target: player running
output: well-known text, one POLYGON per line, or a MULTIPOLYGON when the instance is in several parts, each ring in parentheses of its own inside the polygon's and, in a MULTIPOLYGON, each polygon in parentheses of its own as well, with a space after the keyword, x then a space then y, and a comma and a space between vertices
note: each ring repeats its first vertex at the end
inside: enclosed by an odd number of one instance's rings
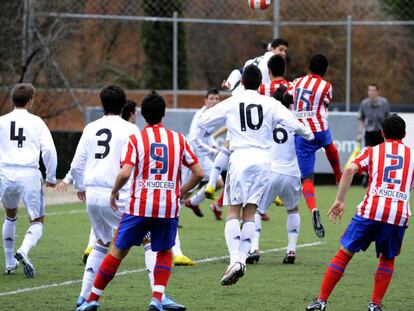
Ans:
POLYGON ((326 310, 326 303, 332 291, 341 278, 347 266, 353 255, 361 250, 367 250, 371 243, 375 242, 377 258, 379 256, 379 264, 375 274, 374 287, 371 301, 368 306, 368 311, 382 311, 381 303, 389 285, 393 274, 395 257, 399 255, 404 235, 411 212, 409 207, 410 191, 412 187, 414 168, 414 153, 402 141, 406 133, 406 126, 404 120, 394 113, 384 119, 383 126, 383 134, 385 142, 374 147, 365 148, 354 162, 347 167, 340 181, 336 199, 328 213, 330 219, 334 224, 338 219, 340 223, 344 212, 344 205, 345 197, 355 174, 368 173, 370 182, 364 200, 358 205, 358 209, 341 239, 342 246, 329 265, 325 273, 317 299, 306 308, 306 310, 326 310))
POLYGON ((140 132, 130 136, 122 155, 122 168, 117 177, 111 193, 110 203, 113 210, 118 210, 117 199, 120 195, 120 191, 126 184, 133 173, 131 197, 119 224, 112 249, 102 263, 96 276, 93 288, 89 297, 79 310, 96 310, 99 306, 98 300, 108 284, 113 278, 121 262, 133 245, 140 245, 147 233, 151 232, 151 248, 157 255, 154 273, 154 284, 151 302, 148 310, 164 310, 161 302, 164 291, 171 273, 172 263, 172 249, 177 231, 180 206, 180 196, 190 190, 200 182, 204 173, 197 159, 183 135, 167 129, 162 126, 161 121, 165 114, 165 101, 161 96, 154 92, 144 98, 141 107, 141 112, 148 125, 140 132), (188 181, 181 188, 180 183, 181 165, 188 166, 193 173, 188 181))
POLYGON ((28 255, 31 250, 42 237, 45 211, 45 204, 42 186, 42 176, 39 170, 39 157, 41 153, 46 169, 46 187, 55 187, 56 179, 57 154, 50 131, 42 119, 28 112, 33 105, 36 91, 33 85, 24 83, 14 85, 11 96, 14 108, 12 112, 0 117, 0 195, 5 211, 5 219, 2 230, 5 259, 5 274, 13 274, 21 262, 26 277, 35 278, 35 269, 28 255), (18 207, 19 200, 22 199, 29 216, 30 225, 18 250, 14 253, 18 207))
POLYGON ((307 205, 312 214, 312 221, 316 235, 321 238, 325 236, 325 231, 320 219, 320 215, 319 211, 316 207, 314 184, 314 177, 315 155, 317 150, 323 147, 334 172, 336 181, 338 184, 341 177, 341 169, 338 151, 333 143, 327 120, 327 111, 329 106, 332 102, 332 87, 330 83, 323 79, 328 67, 328 62, 325 56, 321 55, 314 55, 310 61, 309 67, 310 73, 295 80, 293 84, 294 110, 299 121, 311 128, 315 135, 315 140, 311 141, 307 141, 301 137, 297 136, 295 141, 297 154, 303 185, 303 194, 307 205))
POLYGON ((269 148, 271 147, 272 133, 278 123, 283 123, 293 129, 297 133, 305 136, 309 139, 313 139, 313 133, 301 123, 297 121, 291 112, 273 98, 258 94, 257 90, 261 83, 261 74, 257 66, 249 65, 244 70, 242 80, 245 90, 239 95, 232 96, 209 110, 201 117, 200 127, 204 129, 222 124, 224 122, 230 134, 230 146, 231 154, 225 190, 225 204, 229 205, 225 230, 225 236, 230 256, 230 263, 221 281, 222 285, 233 285, 244 275, 246 259, 250 249, 255 230, 254 218, 256 210, 264 193, 267 189, 270 175, 270 167, 269 148), (240 230, 240 216, 242 216, 243 225, 240 230))
MULTIPOLYGON (((192 120, 189 131, 188 139, 196 154, 205 173, 202 183, 207 183, 211 174, 213 167, 213 158, 217 155, 218 151, 214 138, 212 137, 215 128, 213 127, 202 133, 198 126, 201 116, 209 109, 217 104, 220 100, 220 95, 218 89, 209 89, 206 94, 204 106, 198 111, 197 111, 192 120)), ((204 217, 199 205, 205 198, 205 186, 202 186, 195 195, 185 201, 185 205, 193 211, 198 217, 204 217)), ((219 175, 219 177, 216 186, 217 190, 223 188, 223 182, 219 175)))

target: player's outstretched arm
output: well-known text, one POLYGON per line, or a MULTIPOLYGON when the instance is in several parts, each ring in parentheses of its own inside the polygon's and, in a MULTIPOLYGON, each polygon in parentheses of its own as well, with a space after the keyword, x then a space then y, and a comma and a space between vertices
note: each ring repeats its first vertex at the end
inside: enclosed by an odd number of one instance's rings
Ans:
POLYGON ((122 168, 115 181, 113 188, 111 192, 110 203, 110 207, 115 211, 119 210, 118 209, 118 205, 117 207, 116 201, 119 197, 119 191, 128 181, 131 175, 134 166, 129 164, 124 164, 122 168))
POLYGON ((329 209, 328 214, 330 221, 334 223, 338 220, 340 224, 344 210, 344 203, 346 194, 350 187, 354 176, 358 171, 359 169, 357 165, 352 162, 345 170, 341 178, 338 189, 336 199, 331 208, 329 209))
POLYGON ((43 122, 40 137, 40 144, 41 154, 46 170, 46 186, 54 188, 57 182, 56 179, 57 155, 56 149, 55 147, 52 136, 47 126, 43 122))
POLYGON ((181 196, 187 193, 192 189, 201 181, 204 176, 204 172, 200 164, 198 163, 197 163, 189 167, 190 170, 192 174, 191 175, 189 179, 185 184, 181 186, 180 193, 181 191, 181 196))

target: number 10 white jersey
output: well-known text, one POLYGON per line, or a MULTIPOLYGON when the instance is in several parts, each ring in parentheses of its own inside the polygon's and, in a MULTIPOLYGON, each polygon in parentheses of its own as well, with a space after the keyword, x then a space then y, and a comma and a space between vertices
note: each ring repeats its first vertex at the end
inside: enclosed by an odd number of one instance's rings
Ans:
MULTIPOLYGON (((71 173, 74 179, 75 188, 79 191, 83 191, 88 187, 94 187, 111 189, 120 170, 121 166, 121 158, 123 147, 128 140, 129 136, 139 132, 137 126, 124 120, 117 115, 108 115, 88 124, 84 129, 83 133, 77 147, 76 152, 71 165, 71 173)), ((119 195, 122 197, 128 194, 127 190, 129 186, 125 186, 119 195)))
POLYGON ((243 148, 264 149, 269 149, 273 143, 272 133, 278 123, 283 124, 289 127, 297 133, 311 138, 312 134, 310 130, 298 121, 290 111, 274 98, 258 94, 256 90, 246 90, 239 94, 232 96, 206 111, 201 117, 199 121, 199 126, 204 129, 224 123, 228 130, 230 135, 230 151, 243 148))

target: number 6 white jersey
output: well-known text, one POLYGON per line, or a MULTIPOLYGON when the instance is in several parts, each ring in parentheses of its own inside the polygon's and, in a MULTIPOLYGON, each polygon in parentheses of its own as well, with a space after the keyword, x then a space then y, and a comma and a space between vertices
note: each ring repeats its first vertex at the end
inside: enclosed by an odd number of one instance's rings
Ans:
POLYGON ((39 160, 40 152, 42 152, 42 158, 46 168, 46 181, 53 183, 57 183, 55 178, 57 162, 57 156, 56 151, 51 134, 46 125, 41 118, 30 113, 26 109, 18 108, 5 115, 0 117, 0 169, 10 167, 32 167, 36 169, 39 167, 39 160))
MULTIPOLYGON (((121 158, 123 147, 128 140, 129 136, 138 132, 138 128, 133 124, 124 120, 117 115, 107 115, 89 124, 85 127, 82 135, 77 147, 76 152, 71 165, 71 173, 74 179, 74 183, 78 191, 83 191, 89 187, 106 188, 110 191, 119 172, 121 167, 121 158)), ((126 185, 120 193, 121 198, 128 194, 126 185)))
POLYGON ((224 123, 227 128, 231 138, 230 143, 230 151, 243 148, 264 149, 269 149, 273 143, 272 131, 279 123, 283 124, 293 129, 296 133, 306 136, 310 139, 314 138, 309 127, 306 127, 295 118, 291 111, 290 111, 274 98, 258 94, 256 90, 245 90, 242 93, 232 96, 206 111, 201 117, 199 121, 199 126, 204 129, 224 123))

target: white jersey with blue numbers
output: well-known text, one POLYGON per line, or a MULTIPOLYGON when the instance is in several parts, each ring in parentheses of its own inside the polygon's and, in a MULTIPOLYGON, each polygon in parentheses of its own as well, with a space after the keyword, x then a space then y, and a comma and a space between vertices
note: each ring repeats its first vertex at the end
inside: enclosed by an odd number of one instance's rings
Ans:
POLYGON ((272 171, 280 174, 292 176, 297 177, 301 176, 296 154, 295 143, 295 139, 293 130, 280 124, 278 124, 273 132, 273 139, 274 143, 270 149, 271 167, 272 171))

